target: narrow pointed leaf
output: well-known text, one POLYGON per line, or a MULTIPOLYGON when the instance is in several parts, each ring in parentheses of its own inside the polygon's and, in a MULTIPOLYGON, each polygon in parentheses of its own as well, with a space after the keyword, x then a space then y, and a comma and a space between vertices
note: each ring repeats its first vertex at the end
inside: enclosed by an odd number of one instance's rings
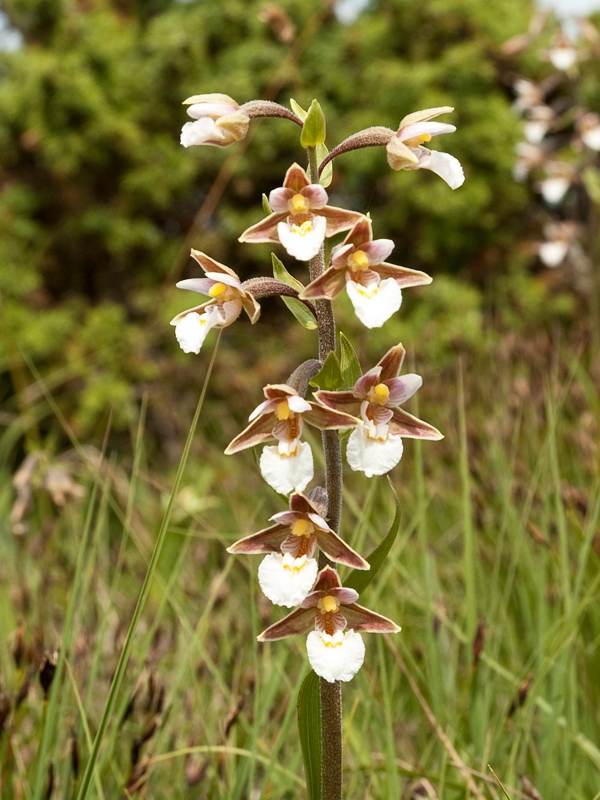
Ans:
POLYGON ((367 558, 371 568, 369 571, 357 570, 353 570, 344 581, 344 586, 355 589, 361 595, 375 577, 381 568, 397 536, 400 527, 401 513, 399 500, 395 489, 390 479, 388 478, 389 484, 394 494, 396 506, 395 516, 390 529, 388 533, 378 546, 372 552, 367 558))
POLYGON ((311 670, 302 683, 298 698, 297 713, 299 734, 304 764, 308 796, 308 800, 321 800, 321 751, 320 700, 320 681, 315 672, 311 670))
POLYGON ((342 386, 342 376, 340 363, 335 353, 332 350, 327 356, 322 368, 314 377, 311 381, 311 385, 315 385, 325 390, 334 391, 338 389, 342 386))
MULTIPOLYGON (((315 330, 317 327, 317 323, 314 317, 308 308, 300 301, 290 297, 282 296, 282 299, 290 311, 300 324, 308 330, 315 330)), ((284 265, 276 255, 272 254, 273 273, 275 278, 288 285, 300 292, 304 289, 303 284, 287 271, 284 265)))
POLYGON ((348 389, 354 386, 362 374, 360 363, 352 345, 344 334, 340 331, 339 336, 340 366, 342 379, 341 388, 348 389))
MULTIPOLYGON (((326 189, 332 183, 333 177, 333 161, 330 161, 321 174, 318 182, 326 189)), ((325 144, 323 143, 317 145, 316 149, 317 159, 319 164, 325 159, 329 152, 329 151, 325 144)))
POLYGON ((281 298, 298 322, 307 330, 316 330, 318 326, 314 317, 308 308, 300 301, 294 298, 283 296, 281 298))
POLYGON ((278 257, 274 254, 272 254, 273 275, 278 280, 290 286, 300 292, 304 289, 304 285, 299 280, 289 273, 284 265, 278 257))
POLYGON ((303 148, 315 147, 323 143, 325 139, 326 129, 325 116, 319 103, 313 99, 306 116, 301 134, 300 141, 303 148))

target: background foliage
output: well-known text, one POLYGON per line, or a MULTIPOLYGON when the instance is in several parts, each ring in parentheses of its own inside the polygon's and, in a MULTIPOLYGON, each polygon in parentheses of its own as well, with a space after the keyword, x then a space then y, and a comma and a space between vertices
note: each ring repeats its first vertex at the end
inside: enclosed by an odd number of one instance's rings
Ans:
MULTIPOLYGON (((210 338, 198 359, 179 352, 167 321, 190 303, 173 283, 196 274, 187 255, 194 245, 248 277, 270 272, 270 248, 237 244, 238 233, 261 217, 260 195, 278 185, 289 163, 301 157, 296 128, 281 120, 252 124, 250 137, 237 147, 182 149, 178 143, 185 96, 218 89, 243 102, 257 97, 308 104, 317 95, 328 117, 328 145, 372 123, 395 127, 405 113, 428 106, 454 105, 458 133, 442 143, 463 162, 468 181, 455 193, 429 172, 390 173, 382 149, 340 156, 330 192, 334 204, 371 212, 376 236, 395 240, 394 262, 432 273, 432 286, 406 292, 401 313, 366 338, 341 298, 338 321, 366 364, 375 363, 393 342, 405 342, 408 368, 425 376, 420 413, 447 434, 436 450, 410 447, 397 471, 403 523, 380 588, 370 587, 365 603, 400 621, 405 631, 379 650, 368 641, 368 662, 346 694, 347 796, 378 800, 432 791, 450 800, 466 797, 470 769, 484 798, 503 797, 486 766, 491 763, 514 797, 537 800, 525 781, 533 781, 545 800, 590 800, 599 785, 598 718, 598 465, 599 367, 589 306, 540 269, 529 243, 541 230, 533 188, 510 177, 522 125, 511 108, 513 80, 520 73, 539 80, 550 70, 535 49, 510 57, 501 44, 527 29, 533 9, 527 0, 378 0, 351 25, 342 26, 327 2, 286 0, 280 4, 297 32, 281 41, 260 0, 3 0, 3 9, 24 38, 21 50, 0 53, 0 455, 0 719, 0 778, 6 797, 71 797, 77 787, 171 487, 169 467, 178 461, 216 337, 210 338), (40 662, 61 643, 68 658, 48 763, 35 761, 48 710, 38 678, 40 662), (434 721, 401 670, 404 663, 419 688, 434 721), (72 629, 63 629, 68 602, 73 607, 72 629), (111 417, 104 459, 99 452, 111 417)), ((146 788, 149 797, 294 798, 304 796, 293 706, 304 658, 301 641, 259 649, 251 640, 274 616, 256 589, 255 564, 226 557, 223 546, 260 527, 281 506, 252 470, 251 455, 226 460, 221 454, 270 380, 283 380, 301 359, 314 356, 315 337, 299 327, 280 303, 266 300, 256 329, 241 320, 224 332, 183 488, 177 494, 164 550, 99 765, 97 797, 134 796, 146 788)), ((349 475, 343 535, 367 553, 380 541, 394 512, 386 485, 349 475)), ((592 61, 580 86, 581 102, 597 108, 599 77, 592 61)))

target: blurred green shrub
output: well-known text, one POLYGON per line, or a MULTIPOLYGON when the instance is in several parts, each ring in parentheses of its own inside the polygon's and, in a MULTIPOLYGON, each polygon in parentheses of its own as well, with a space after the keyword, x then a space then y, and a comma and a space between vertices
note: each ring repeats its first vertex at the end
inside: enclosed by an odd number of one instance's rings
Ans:
MULTIPOLYGON (((454 194, 432 173, 391 173, 382 150, 367 150, 338 159, 330 192, 333 203, 372 212, 376 236, 395 239, 394 262, 430 272, 473 276, 480 282, 511 264, 516 242, 526 227, 527 190, 509 178, 520 126, 511 109, 498 46, 527 27, 531 11, 530 0, 499 0, 491 5, 474 0, 378 0, 350 26, 342 26, 323 0, 284 0, 280 5, 299 31, 294 41, 282 42, 260 16, 263 0, 225 0, 221 3, 166 0, 6 0, 2 7, 25 40, 20 51, 0 54, 0 283, 4 321, 0 334, 1 393, 8 407, 13 403, 20 348, 51 382, 55 396, 80 435, 92 436, 109 404, 116 406, 116 426, 126 426, 142 386, 155 392, 162 407, 181 397, 181 360, 169 358, 177 348, 168 325, 169 315, 190 303, 171 286, 186 270, 185 250, 190 243, 234 267, 244 277, 270 271, 269 248, 240 246, 236 238, 244 227, 262 216, 260 196, 279 184, 290 161, 301 157, 296 130, 283 120, 258 124, 215 213, 183 242, 224 161, 238 157, 236 149, 180 148, 179 130, 186 117, 180 101, 193 93, 223 90, 241 102, 264 95, 286 103, 291 95, 304 105, 317 95, 327 115, 329 145, 372 123, 396 127, 403 114, 422 107, 453 104, 458 132, 442 144, 463 162, 468 180, 454 194)), ((431 290, 422 293, 409 336, 434 319, 438 354, 455 338, 456 318, 462 313, 460 337, 474 343, 481 323, 478 290, 437 279, 431 290)), ((180 432, 163 424, 162 436, 180 432)))

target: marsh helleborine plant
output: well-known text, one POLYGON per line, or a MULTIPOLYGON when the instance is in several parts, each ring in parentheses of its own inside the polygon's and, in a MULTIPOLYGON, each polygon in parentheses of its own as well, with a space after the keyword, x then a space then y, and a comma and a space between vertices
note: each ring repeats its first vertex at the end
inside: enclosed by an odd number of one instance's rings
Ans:
MULTIPOLYGON (((264 387, 265 400, 250 413, 248 426, 227 446, 226 454, 261 445, 260 472, 269 485, 288 499, 289 507, 270 518, 274 524, 238 540, 227 549, 232 554, 264 554, 257 573, 261 589, 273 604, 295 609, 258 636, 260 643, 307 633, 307 660, 321 681, 321 751, 321 800, 340 800, 342 790, 340 681, 350 681, 362 666, 366 649, 361 633, 397 633, 400 629, 394 622, 357 604, 358 592, 342 585, 335 564, 369 571, 371 565, 340 537, 342 463, 339 431, 350 431, 345 454, 350 468, 369 477, 387 474, 402 458, 404 438, 442 439, 440 431, 400 408, 423 384, 418 374, 400 374, 405 353, 402 344, 393 345, 374 367, 362 374, 351 345, 345 340, 344 368, 338 358, 332 301, 345 289, 359 320, 368 328, 380 327, 400 309, 403 289, 431 283, 428 274, 386 262, 394 247, 392 240, 373 238, 373 220, 359 212, 330 206, 326 188, 330 182, 332 161, 343 153, 370 145, 384 147, 392 170, 431 170, 455 190, 464 182, 463 170, 454 156, 424 147, 435 135, 454 132, 455 126, 431 120, 454 109, 446 106, 411 113, 403 118, 397 131, 377 126, 352 134, 329 153, 325 147, 325 119, 316 100, 306 112, 292 100, 292 110, 278 104, 259 100, 240 105, 225 94, 195 95, 184 102, 193 121, 185 124, 180 138, 184 147, 203 144, 225 147, 244 138, 253 117, 281 117, 301 127, 300 141, 307 153, 307 170, 297 163, 291 164, 280 187, 270 191, 267 216, 240 234, 240 242, 278 243, 293 258, 309 263, 307 282, 301 289, 282 267, 274 277, 260 277, 241 282, 234 270, 193 249, 192 254, 205 276, 182 281, 176 286, 209 296, 208 301, 178 314, 171 322, 184 353, 199 353, 209 329, 228 327, 244 310, 254 325, 260 318, 260 297, 278 295, 293 299, 314 316, 319 336, 318 358, 300 364, 285 381, 264 387), (325 466, 325 486, 316 486, 304 494, 314 477, 313 453, 302 437, 304 422, 322 431, 325 466), (324 239, 344 232, 347 236, 333 248, 326 265, 324 239), (306 398, 311 383, 319 389, 306 398)), ((294 315, 306 325, 306 316, 294 315)))

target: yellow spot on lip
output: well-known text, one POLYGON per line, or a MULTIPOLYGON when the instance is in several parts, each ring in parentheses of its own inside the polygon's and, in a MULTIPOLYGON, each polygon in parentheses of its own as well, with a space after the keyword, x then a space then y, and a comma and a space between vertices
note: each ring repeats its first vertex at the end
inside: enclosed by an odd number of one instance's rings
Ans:
POLYGON ((343 645, 343 638, 342 640, 336 641, 325 641, 323 642, 326 648, 327 647, 331 647, 333 648, 338 647, 343 645))
POLYGON ((409 147, 417 147, 426 142, 430 141, 432 137, 431 134, 423 134, 404 141, 403 144, 409 147))
POLYGON ((304 569, 308 562, 308 561, 305 555, 301 559, 296 559, 292 565, 283 562, 283 569, 291 572, 298 573, 304 569))
POLYGON ((285 420, 289 419, 291 413, 292 413, 286 400, 284 400, 277 405, 276 411, 276 415, 278 420, 285 420))
POLYGON ((297 235, 304 236, 312 232, 313 230, 312 222, 309 220, 307 220, 299 226, 294 224, 292 227, 292 232, 297 235))
POLYGON ((293 525, 291 531, 294 536, 301 537, 307 537, 311 535, 314 530, 314 526, 309 522, 305 519, 298 519, 293 525))
POLYGON ((227 287, 224 283, 217 282, 210 288, 208 294, 212 297, 217 297, 225 292, 227 287))
POLYGON ((370 401, 381 405, 385 405, 390 395, 390 391, 386 384, 382 383, 379 383, 370 390, 369 395, 369 399, 370 401))
POLYGON ((339 607, 338 601, 332 596, 327 595, 321 600, 321 605, 324 612, 329 613, 336 612, 339 607))
POLYGON ((369 258, 364 251, 359 249, 353 253, 348 257, 348 264, 352 272, 367 270, 369 266, 369 258))
POLYGON ((296 193, 289 202, 290 208, 293 214, 305 213, 309 212, 309 204, 306 198, 302 194, 296 193))

